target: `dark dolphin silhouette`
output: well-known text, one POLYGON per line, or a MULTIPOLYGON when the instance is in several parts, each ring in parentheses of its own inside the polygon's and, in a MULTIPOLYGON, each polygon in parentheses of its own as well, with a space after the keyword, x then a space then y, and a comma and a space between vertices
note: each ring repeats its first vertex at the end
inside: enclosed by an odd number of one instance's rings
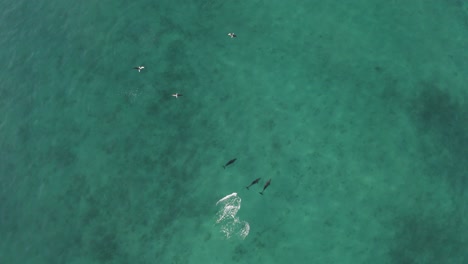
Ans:
POLYGON ((258 193, 261 193, 259 194, 263 195, 263 193, 267 188, 270 184, 271 183, 271 179, 269 179, 264 186, 262 191, 258 193))
POLYGON ((250 185, 246 186, 246 189, 250 189, 248 188, 251 187, 253 185, 258 183, 261 178, 258 178, 254 180, 250 185))
POLYGON ((233 159, 232 159, 226 163, 223 167, 224 169, 228 166, 234 163, 237 159, 235 158, 233 159))

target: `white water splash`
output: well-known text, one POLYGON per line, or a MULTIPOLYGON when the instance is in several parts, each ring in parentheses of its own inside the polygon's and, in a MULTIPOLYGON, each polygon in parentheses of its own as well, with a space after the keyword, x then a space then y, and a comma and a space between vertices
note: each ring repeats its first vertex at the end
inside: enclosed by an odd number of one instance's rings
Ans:
POLYGON ((226 196, 219 200, 216 204, 220 207, 218 211, 217 216, 216 224, 220 226, 221 232, 225 234, 226 238, 231 238, 234 234, 244 239, 248 235, 250 228, 249 224, 245 221, 241 221, 236 215, 239 210, 241 206, 241 198, 237 196, 237 193, 233 193, 226 196))

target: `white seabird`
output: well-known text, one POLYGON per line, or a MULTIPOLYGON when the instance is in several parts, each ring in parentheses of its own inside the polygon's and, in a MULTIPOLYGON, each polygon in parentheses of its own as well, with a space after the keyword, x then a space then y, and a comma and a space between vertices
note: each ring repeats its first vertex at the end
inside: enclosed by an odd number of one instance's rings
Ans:
POLYGON ((144 66, 136 66, 138 67, 134 67, 133 69, 137 69, 139 73, 140 72, 141 72, 142 69, 144 69, 144 66))

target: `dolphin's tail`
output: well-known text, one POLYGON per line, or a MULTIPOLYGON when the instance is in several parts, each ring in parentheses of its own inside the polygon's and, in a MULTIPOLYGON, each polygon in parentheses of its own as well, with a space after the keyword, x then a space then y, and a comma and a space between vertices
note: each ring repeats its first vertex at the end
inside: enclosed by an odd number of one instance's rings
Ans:
POLYGON ((263 195, 263 191, 261 192, 258 193, 262 195, 263 195))
POLYGON ((224 170, 226 167, 225 165, 222 166, 224 170))
POLYGON ((249 186, 246 186, 246 189, 249 190, 249 186))

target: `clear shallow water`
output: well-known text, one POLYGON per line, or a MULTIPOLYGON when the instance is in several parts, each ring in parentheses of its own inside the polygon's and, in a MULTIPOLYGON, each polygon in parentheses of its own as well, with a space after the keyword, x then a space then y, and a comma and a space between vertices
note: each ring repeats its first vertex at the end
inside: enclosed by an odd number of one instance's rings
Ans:
POLYGON ((0 58, 4 65, 0 80, 0 263, 256 263, 466 263, 467 191, 468 142, 467 69, 467 5, 461 1, 392 1, 374 1, 345 4, 340 1, 313 1, 309 3, 276 1, 187 3, 183 1, 101 1, 97 3, 2 1, 0 58), (237 216, 251 226, 248 237, 226 239, 217 224, 217 201, 235 191, 242 200, 237 216), (257 193, 269 178, 273 182, 262 197, 257 193), (263 179, 248 191, 244 187, 259 176, 263 179), (223 171, 222 165, 236 156, 237 162, 223 171), (130 68, 143 63, 145 70, 139 73, 130 68), (178 100, 169 96, 176 91, 185 95, 178 100), (239 36, 234 40, 226 35, 232 31, 239 36))

